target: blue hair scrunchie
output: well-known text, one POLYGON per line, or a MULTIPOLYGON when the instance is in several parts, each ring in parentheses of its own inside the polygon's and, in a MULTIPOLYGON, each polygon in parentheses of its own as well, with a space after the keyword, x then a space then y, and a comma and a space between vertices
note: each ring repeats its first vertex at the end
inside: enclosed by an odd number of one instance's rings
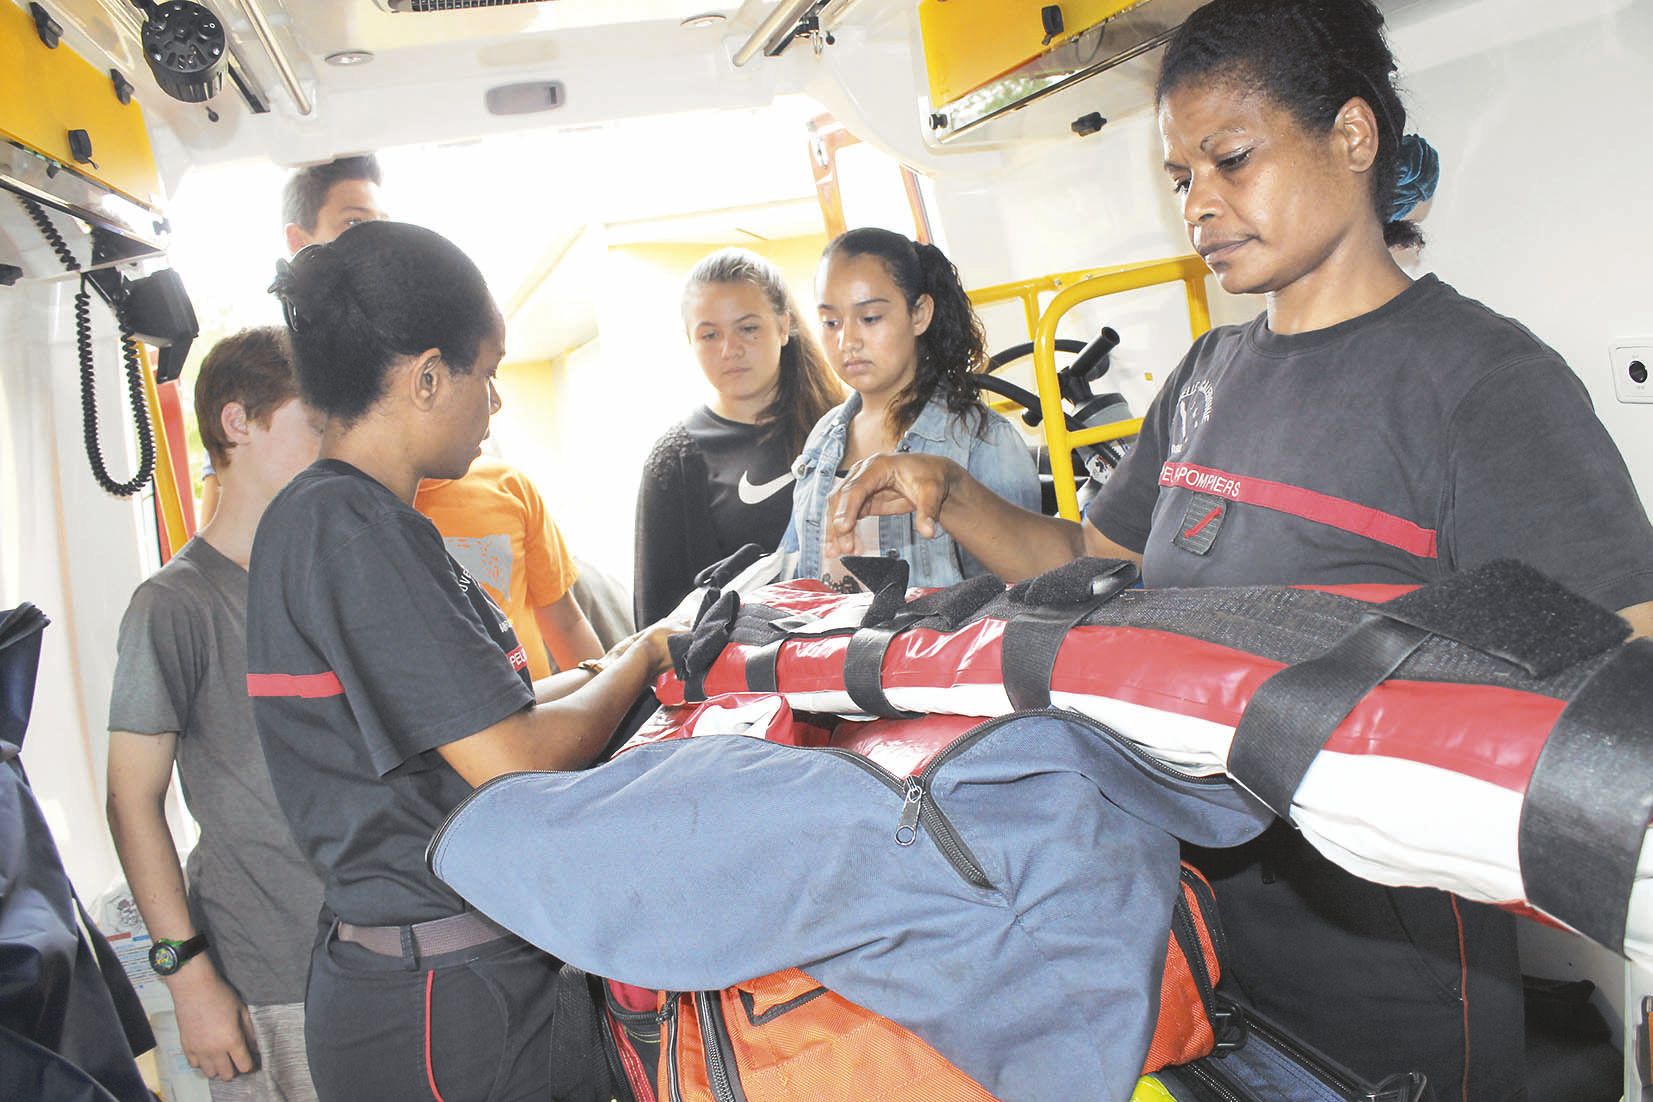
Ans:
POLYGON ((1408 134, 1401 139, 1398 156, 1397 176, 1388 216, 1390 222, 1400 221, 1420 203, 1428 201, 1435 192, 1439 181, 1440 169, 1438 152, 1418 134, 1408 134))

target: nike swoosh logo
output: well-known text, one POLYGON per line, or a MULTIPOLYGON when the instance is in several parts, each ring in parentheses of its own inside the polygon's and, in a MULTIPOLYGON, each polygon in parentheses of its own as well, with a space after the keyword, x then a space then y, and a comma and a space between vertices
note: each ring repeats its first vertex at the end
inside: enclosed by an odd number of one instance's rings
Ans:
POLYGON ((746 505, 757 505, 779 492, 794 481, 792 473, 788 471, 768 482, 754 485, 749 479, 749 472, 743 472, 737 486, 738 497, 746 505))

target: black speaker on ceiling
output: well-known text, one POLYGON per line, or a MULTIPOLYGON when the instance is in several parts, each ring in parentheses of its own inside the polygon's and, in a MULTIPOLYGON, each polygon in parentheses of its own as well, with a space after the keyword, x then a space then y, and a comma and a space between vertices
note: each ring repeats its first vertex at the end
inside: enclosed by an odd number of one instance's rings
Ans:
POLYGON ((177 100, 193 103, 205 102, 221 89, 228 60, 228 49, 224 27, 212 10, 190 0, 170 0, 158 4, 150 0, 132 0, 145 16, 142 32, 142 44, 149 68, 163 91, 177 100))

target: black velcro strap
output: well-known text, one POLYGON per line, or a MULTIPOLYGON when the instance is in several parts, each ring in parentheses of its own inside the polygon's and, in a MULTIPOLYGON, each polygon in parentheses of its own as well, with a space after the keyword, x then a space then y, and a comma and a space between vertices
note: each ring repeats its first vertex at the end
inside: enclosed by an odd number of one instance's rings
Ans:
POLYGON ((912 718, 922 713, 908 712, 895 707, 885 695, 882 684, 882 660, 899 630, 887 628, 862 628, 851 637, 845 658, 844 681, 846 690, 858 709, 864 713, 885 718, 912 718))
POLYGON ((716 660, 728 643, 741 607, 739 595, 733 591, 714 596, 710 591, 703 604, 691 634, 668 637, 668 647, 676 674, 684 682, 685 699, 692 702, 705 699, 704 680, 716 660))
POLYGON ((1606 947, 1622 953, 1631 889, 1653 807, 1653 638, 1630 641, 1597 670, 1562 712, 1544 745, 1527 789, 1518 834, 1520 866, 1528 900, 1606 947))
POLYGON ((1086 583, 1086 599, 1077 603, 1030 609, 1027 613, 1019 613, 1006 623, 1001 643, 1001 673, 1003 685, 1012 708, 1018 711, 1050 708, 1053 670, 1058 653, 1072 628, 1097 608, 1106 603, 1136 580, 1137 574, 1133 564, 1121 561, 1112 571, 1094 577, 1086 583))
POLYGON ((911 568, 905 559, 874 556, 845 556, 840 560, 844 568, 874 596, 863 616, 861 625, 869 627, 887 624, 903 608, 911 568))
POLYGON ((707 587, 714 589, 722 589, 737 578, 744 571, 767 553, 763 547, 754 543, 747 543, 727 557, 704 568, 695 575, 693 583, 696 588, 707 587))
POLYGON ((904 605, 898 616, 905 622, 928 621, 929 625, 941 631, 953 631, 961 627, 993 600, 1006 592, 1003 583, 990 574, 976 576, 946 588, 933 591, 916 598, 904 605))
POLYGON ((1033 606, 1065 606, 1086 602, 1099 591, 1097 585, 1100 578, 1125 576, 1127 586, 1140 577, 1136 563, 1126 560, 1091 557, 1082 557, 1044 573, 1017 583, 1009 589, 1008 596, 1013 600, 1033 606))
POLYGON ((757 693, 778 693, 778 658, 784 638, 756 648, 747 655, 744 669, 748 692, 757 693))
POLYGON ((1241 717, 1228 757, 1228 773, 1282 817, 1287 816, 1292 799, 1310 765, 1340 723, 1368 693, 1389 676, 1430 634, 1422 629, 1380 616, 1370 616, 1322 655, 1277 672, 1259 687, 1241 717))
POLYGON ((1612 649, 1629 636, 1630 626, 1614 613, 1570 591, 1517 560, 1496 560, 1378 605, 1375 611, 1515 664, 1536 677, 1546 677, 1612 649))

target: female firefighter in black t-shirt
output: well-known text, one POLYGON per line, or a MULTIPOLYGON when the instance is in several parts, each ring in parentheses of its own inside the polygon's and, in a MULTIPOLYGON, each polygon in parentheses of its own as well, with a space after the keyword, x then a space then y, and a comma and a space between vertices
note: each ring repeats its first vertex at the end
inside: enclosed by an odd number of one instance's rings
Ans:
MULTIPOLYGON (((861 514, 912 511, 921 533, 942 527, 1001 578, 1020 579, 1086 554, 1138 560, 1149 586, 1426 582, 1503 557, 1519 558, 1624 616, 1643 635, 1653 628, 1653 534, 1624 463, 1567 365, 1529 332, 1430 276, 1411 281, 1390 252, 1419 240, 1405 213, 1431 190, 1438 170, 1432 149, 1406 131, 1381 15, 1368 0, 1216 0, 1193 13, 1168 43, 1156 92, 1166 169, 1191 241, 1226 291, 1266 295, 1266 313, 1248 325, 1218 328, 1200 339, 1155 399, 1133 452, 1095 498, 1082 525, 1028 513, 992 496, 955 464, 918 454, 869 458, 832 502, 831 529, 846 546, 861 514)), ((1260 1007, 1354 1071, 1375 1080, 1400 1070, 1425 1070, 1438 1101, 1495 1102, 1525 1097, 1520 985, 1510 916, 1438 891, 1382 888, 1339 870, 1282 823, 1253 845, 1207 857, 1231 949, 1229 974, 1260 1007)))
MULTIPOLYGON (((431 230, 376 221, 352 228, 331 244, 309 247, 284 266, 273 289, 284 303, 303 397, 327 418, 320 458, 278 494, 263 517, 252 551, 248 603, 248 687, 274 786, 297 842, 323 877, 325 902, 306 995, 306 1036, 314 1080, 323 1099, 544 1098, 555 960, 472 911, 426 868, 423 849, 445 816, 475 786, 507 771, 579 769, 599 754, 630 704, 667 662, 663 628, 651 628, 583 667, 531 685, 523 652, 503 614, 447 551, 437 530, 409 504, 422 478, 460 478, 475 458, 499 402, 492 379, 503 354, 504 324, 475 265, 431 230)), ((522 839, 501 839, 501 875, 509 875, 508 849, 522 839)))
POLYGON ((638 624, 667 615, 692 588, 696 573, 751 543, 772 551, 779 543, 791 514, 794 479, 790 468, 815 422, 842 399, 842 390, 779 272, 765 259, 743 249, 724 249, 704 257, 689 274, 681 303, 689 344, 714 393, 706 405, 666 432, 653 446, 644 468, 636 506, 634 599, 638 624))

